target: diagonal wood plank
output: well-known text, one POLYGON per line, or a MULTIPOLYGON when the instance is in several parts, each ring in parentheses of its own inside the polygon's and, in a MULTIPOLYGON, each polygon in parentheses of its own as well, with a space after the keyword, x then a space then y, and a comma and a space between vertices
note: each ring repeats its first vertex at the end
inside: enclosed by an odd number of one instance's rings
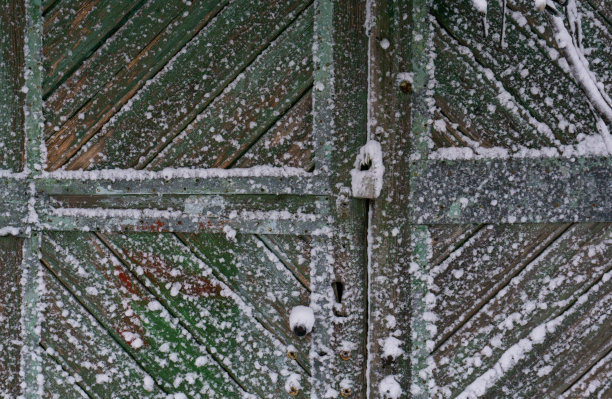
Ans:
POLYGON ((246 168, 258 165, 267 165, 279 167, 288 166, 311 170, 313 166, 312 161, 313 144, 312 139, 312 87, 297 103, 258 140, 238 159, 230 167, 246 168))
MULTIPOLYGON (((183 320, 188 329, 204 343, 249 392, 257 393, 261 397, 283 397, 286 393, 287 377, 279 374, 283 369, 295 376, 302 374, 304 392, 308 391, 307 377, 299 365, 288 358, 288 343, 281 342, 258 321, 261 317, 252 305, 244 301, 240 296, 214 277, 213 271, 194 255, 174 234, 112 234, 100 237, 124 261, 129 268, 172 314, 183 320)), ((277 279, 288 278, 279 273, 277 279)))
POLYGON ((143 0, 132 0, 119 2, 110 0, 59 0, 50 12, 44 15, 43 32, 43 50, 45 75, 43 82, 43 93, 47 94, 62 81, 64 76, 72 71, 102 44, 105 38, 120 27, 138 7, 142 6, 143 0))
POLYGON ((438 397, 458 394, 468 387, 479 376, 495 365, 505 351, 522 340, 540 324, 551 321, 560 315, 584 293, 597 283, 610 268, 612 259, 610 242, 612 229, 612 224, 579 224, 573 226, 514 278, 433 354, 437 367, 433 372, 438 386, 434 396, 438 397))
POLYGON ((52 171, 62 165, 130 99, 152 77, 161 70, 176 53, 193 37, 226 5, 228 1, 208 0, 197 0, 190 2, 175 0, 153 0, 146 3, 111 37, 47 98, 44 107, 46 121, 45 130, 46 143, 48 148, 48 166, 52 171))
POLYGON ((51 356, 43 352, 42 354, 41 375, 44 381, 43 386, 44 392, 42 398, 49 399, 91 399, 91 397, 76 384, 76 378, 65 371, 58 363, 53 360, 51 356))
POLYGON ((22 392, 21 386, 22 380, 20 370, 22 341, 22 311, 21 307, 22 295, 22 257, 23 239, 14 237, 0 237, 0 352, 2 360, 0 362, 0 397, 18 397, 22 392))
POLYGON ((612 396, 612 350, 598 362, 575 383, 559 397, 563 399, 576 399, 590 397, 603 399, 612 396))
POLYGON ((22 170, 24 162, 24 124, 25 86, 24 73, 25 64, 24 55, 25 2, 21 0, 9 0, 0 2, 0 149, 0 170, 6 169, 17 172, 22 170))
MULTIPOLYGON (((477 62, 494 74, 503 86, 505 92, 502 97, 527 109, 538 126, 540 134, 563 144, 573 143, 579 133, 589 135, 596 130, 594 117, 590 110, 590 106, 583 93, 566 71, 555 61, 550 58, 551 50, 559 51, 553 47, 540 46, 525 19, 521 13, 509 13, 505 25, 505 45, 502 49, 493 38, 493 30, 498 33, 502 30, 501 8, 497 2, 489 2, 487 18, 490 22, 491 36, 484 37, 481 23, 473 23, 483 19, 469 0, 463 0, 457 2, 435 1, 432 6, 432 12, 437 22, 453 39, 457 44, 466 47, 477 62)), ((538 13, 531 6, 530 13, 538 13)))
MULTIPOLYGON (((139 166, 147 164, 147 169, 160 169, 166 167, 214 167, 227 168, 237 160, 256 140, 262 136, 280 116, 287 111, 291 105, 305 93, 312 84, 312 43, 310 39, 313 34, 313 14, 311 6, 275 41, 234 81, 161 152, 153 159, 151 164, 139 162, 139 166)), ((157 148, 151 151, 152 155, 157 152, 157 148)), ((146 159, 150 159, 151 155, 146 155, 146 159)))
POLYGON ((182 130, 232 81, 283 31, 308 4, 308 0, 294 0, 262 2, 254 4, 245 0, 241 0, 232 3, 227 7, 191 41, 132 99, 89 144, 68 163, 67 168, 96 168, 132 167, 141 162, 141 158, 162 147, 182 130))
POLYGON ((92 398, 133 398, 140 397, 163 398, 167 396, 146 372, 144 372, 136 362, 81 305, 59 282, 48 270, 44 270, 43 275, 45 290, 43 301, 45 308, 41 331, 41 343, 47 355, 59 360, 59 364, 66 365, 68 373, 77 379, 77 384, 92 398))
POLYGON ((480 230, 463 245, 451 254, 445 261, 438 265, 432 264, 431 276, 434 280, 433 290, 438 299, 434 311, 438 318, 438 332, 433 338, 437 346, 448 337, 487 302, 519 272, 568 227, 568 225, 540 224, 531 225, 489 225, 480 230))
POLYGON ((305 366, 309 364, 310 336, 298 337, 291 331, 289 324, 289 313, 294 306, 309 304, 309 293, 268 249, 252 235, 237 234, 235 240, 220 234, 202 234, 178 234, 182 241, 213 270, 214 275, 247 302, 254 307, 262 323, 286 345, 295 347, 298 361, 305 366))
POLYGON ((242 390, 219 363, 181 326, 131 274, 124 266, 94 235, 86 233, 48 233, 43 238, 42 249, 43 261, 49 269, 122 346, 165 391, 197 398, 236 398, 242 396, 242 390))

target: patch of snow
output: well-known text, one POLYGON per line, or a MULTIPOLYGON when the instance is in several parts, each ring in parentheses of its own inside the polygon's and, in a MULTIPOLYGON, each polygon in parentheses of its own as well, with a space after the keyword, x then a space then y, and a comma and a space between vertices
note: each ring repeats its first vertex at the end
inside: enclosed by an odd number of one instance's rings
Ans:
POLYGON ((290 313, 289 321, 291 330, 295 332, 298 335, 305 335, 311 332, 315 321, 313 309, 309 307, 300 305, 293 308, 290 313))
POLYGON ((374 140, 369 140, 360 150, 355 162, 354 167, 351 171, 351 183, 353 196, 359 198, 377 198, 382 190, 384 167, 382 160, 383 155, 380 143, 374 140), (369 165, 368 170, 360 170, 364 167, 369 165))
POLYGON ((388 399, 399 399, 402 394, 402 390, 400 384, 396 380, 394 375, 389 375, 382 380, 379 386, 379 392, 383 398, 388 399))

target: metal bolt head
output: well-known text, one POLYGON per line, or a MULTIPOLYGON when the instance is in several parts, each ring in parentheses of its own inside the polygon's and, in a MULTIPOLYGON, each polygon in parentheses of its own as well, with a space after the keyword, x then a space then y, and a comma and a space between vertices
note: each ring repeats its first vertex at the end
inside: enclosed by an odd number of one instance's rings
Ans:
POLYGON ((294 360, 297 359, 297 352, 295 351, 288 351, 287 353, 287 357, 290 359, 294 360))
POLYGON ((340 392, 341 396, 344 397, 349 397, 351 396, 353 392, 351 388, 342 388, 340 392))
POLYGON ((352 356, 350 351, 342 350, 339 355, 341 359, 345 361, 350 360, 352 356))
POLYGON ((400 89, 403 93, 411 93, 412 91, 412 84, 407 80, 402 80, 399 85, 400 89))
POLYGON ((291 396, 297 396, 299 394, 299 390, 296 388, 292 386, 291 386, 288 391, 288 394, 291 396))

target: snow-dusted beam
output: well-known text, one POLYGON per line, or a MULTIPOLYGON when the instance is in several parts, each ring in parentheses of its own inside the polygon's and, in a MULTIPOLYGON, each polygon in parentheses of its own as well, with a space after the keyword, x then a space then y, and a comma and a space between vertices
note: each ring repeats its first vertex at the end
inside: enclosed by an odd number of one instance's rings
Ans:
POLYGON ((406 206, 406 212, 411 212, 411 220, 419 224, 519 223, 590 222, 612 222, 612 158, 606 157, 586 158, 541 158, 478 160, 454 160, 416 161, 411 164, 411 197, 406 206))

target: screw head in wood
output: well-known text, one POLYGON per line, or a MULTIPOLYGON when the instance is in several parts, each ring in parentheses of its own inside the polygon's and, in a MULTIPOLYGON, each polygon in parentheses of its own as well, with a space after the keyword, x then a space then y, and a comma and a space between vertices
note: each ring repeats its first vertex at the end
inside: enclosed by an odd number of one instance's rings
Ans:
POLYGON ((346 361, 350 360, 352 356, 350 351, 342 350, 339 355, 342 360, 346 361))
POLYGON ((412 91, 412 83, 407 80, 402 80, 399 85, 400 89, 403 93, 411 93, 412 91))
POLYGON ((287 352, 287 356, 288 358, 293 360, 297 359, 297 353, 298 352, 291 350, 287 352))
POLYGON ((291 396, 297 396, 299 394, 299 390, 295 387, 291 386, 288 391, 288 394, 291 396))
POLYGON ((351 388, 348 388, 346 387, 341 389, 340 393, 342 397, 349 397, 351 396, 353 392, 351 388))

